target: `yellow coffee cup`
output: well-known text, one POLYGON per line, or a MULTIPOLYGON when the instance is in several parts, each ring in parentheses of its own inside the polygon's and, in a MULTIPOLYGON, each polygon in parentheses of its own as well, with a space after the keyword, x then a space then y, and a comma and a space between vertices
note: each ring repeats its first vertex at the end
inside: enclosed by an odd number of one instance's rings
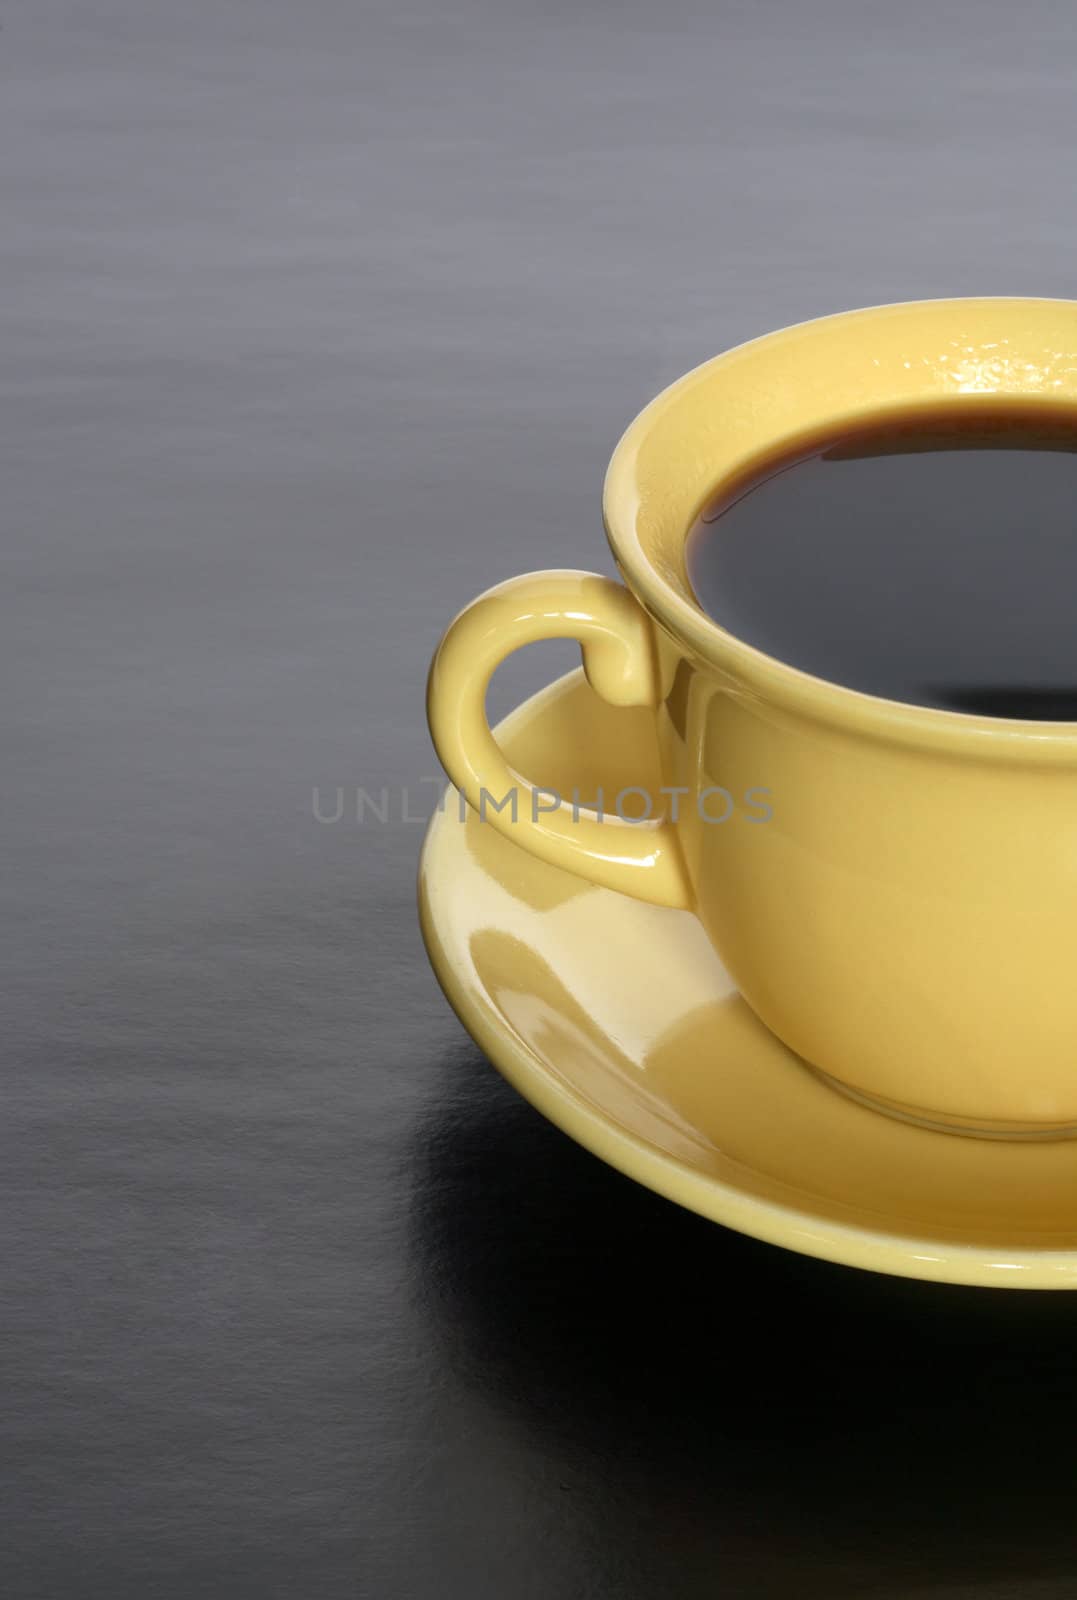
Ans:
POLYGON ((452 780, 488 822, 543 859, 618 891, 696 913, 749 1005, 772 1031, 835 1086, 889 1113, 957 1131, 1001 1137, 1056 1137, 1077 1132, 1077 723, 1009 720, 901 704, 818 679, 748 645, 708 617, 695 598, 684 566, 687 532, 714 491, 785 448, 883 416, 951 403, 1077 411, 1077 302, 1002 298, 910 303, 852 312, 785 329, 718 356, 670 386, 639 415, 616 447, 605 482, 604 512, 609 541, 626 586, 586 572, 544 571, 511 580, 480 596, 451 623, 431 666, 428 711, 436 749, 452 780), (613 704, 653 707, 667 812, 640 822, 586 810, 570 797, 539 794, 506 765, 485 719, 485 689, 495 666, 516 647, 553 635, 578 637, 591 686, 613 704), (720 827, 704 796, 735 797, 720 827))

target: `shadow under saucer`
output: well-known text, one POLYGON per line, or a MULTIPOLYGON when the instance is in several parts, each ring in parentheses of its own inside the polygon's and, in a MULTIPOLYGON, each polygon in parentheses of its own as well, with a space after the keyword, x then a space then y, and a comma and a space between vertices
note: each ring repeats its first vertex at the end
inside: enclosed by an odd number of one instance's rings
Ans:
POLYGON ((469 1046, 446 1059, 415 1145, 417 1176, 411 1234, 417 1295, 438 1353, 473 1406, 501 1417, 531 1473, 553 1474, 588 1499, 588 1523, 623 1573, 623 1600, 664 1592, 689 1600, 713 1595, 920 1594, 957 1582, 978 1596, 1062 1597, 1077 1566, 1072 1440, 1077 1414, 1077 1297, 1047 1293, 1004 1293, 862 1273, 793 1254, 722 1229, 661 1199, 591 1157, 529 1108, 469 1046))

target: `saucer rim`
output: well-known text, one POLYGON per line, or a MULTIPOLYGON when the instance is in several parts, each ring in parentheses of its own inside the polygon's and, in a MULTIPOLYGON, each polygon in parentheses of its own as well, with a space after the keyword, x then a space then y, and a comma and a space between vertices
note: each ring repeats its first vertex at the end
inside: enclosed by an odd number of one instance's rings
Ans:
MULTIPOLYGON (((937 1238, 844 1224, 789 1205, 748 1194, 720 1178, 700 1173, 618 1124, 549 1073, 540 1056, 517 1035, 482 995, 468 984, 439 925, 437 902, 443 889, 431 864, 445 828, 456 828, 456 787, 449 783, 424 835, 418 866, 419 928, 435 977, 459 1021, 494 1066, 525 1100, 569 1137, 622 1174, 692 1212, 761 1241, 833 1263, 912 1279, 977 1287, 1034 1290, 1077 1289, 1077 1251, 947 1244, 937 1238)), ((534 718, 583 676, 577 668, 527 698, 496 726, 498 738, 510 736, 516 726, 534 718)))

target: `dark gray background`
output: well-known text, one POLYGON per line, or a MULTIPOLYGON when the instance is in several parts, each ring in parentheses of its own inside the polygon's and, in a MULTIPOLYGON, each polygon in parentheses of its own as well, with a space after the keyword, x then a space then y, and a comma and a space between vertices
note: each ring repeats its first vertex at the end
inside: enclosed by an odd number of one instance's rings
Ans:
MULTIPOLYGON (((421 715, 425 667, 441 626, 481 586, 535 564, 609 566, 598 518, 602 468, 620 429, 655 389, 717 349, 769 328, 850 305, 952 293, 1074 291, 1075 10, 1059 4, 559 4, 232 0, 9 0, 0 18, 0 680, 3 686, 3 1324, 10 1358, 2 1441, 4 1594, 11 1597, 370 1596, 373 1600, 850 1595, 1072 1596, 1077 1570, 1072 1507, 1077 1301, 927 1289, 799 1260, 698 1222, 610 1173, 540 1121, 480 1059, 436 991, 412 910, 417 825, 318 825, 313 786, 408 785, 435 771, 421 715)), ((505 668, 494 696, 502 709, 572 656, 537 651, 505 668)))

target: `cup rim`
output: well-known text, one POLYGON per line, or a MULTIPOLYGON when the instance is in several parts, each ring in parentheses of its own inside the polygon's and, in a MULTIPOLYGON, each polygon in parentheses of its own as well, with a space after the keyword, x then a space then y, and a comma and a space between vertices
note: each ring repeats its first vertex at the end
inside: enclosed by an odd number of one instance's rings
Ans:
MULTIPOLYGON (((739 344, 698 365, 667 386, 636 415, 615 446, 605 477, 602 506, 606 537, 625 582, 652 618, 686 650, 706 665, 727 673, 744 689, 807 717, 859 733, 962 754, 1051 763, 1077 761, 1077 723, 986 716, 896 701, 815 676, 747 643, 709 617, 686 585, 672 582, 669 559, 660 559, 647 515, 647 502, 658 497, 643 483, 642 457, 660 429, 667 431, 680 413, 698 409, 700 395, 719 386, 725 374, 736 384, 736 368, 761 356, 779 357, 804 341, 874 332, 891 343, 912 332, 918 319, 930 319, 935 328, 951 312, 956 325, 998 321, 1016 329, 1022 312, 1034 323, 1032 346, 1043 346, 1043 320, 1056 329, 1037 359, 996 363, 976 394, 1073 410, 1077 426, 1077 299, 1013 296, 926 299, 868 306, 795 323, 739 344), (1058 324, 1066 327, 1065 344, 1059 349, 1058 324)), ((760 426, 756 449, 761 453, 794 436, 789 430, 770 433, 760 426)), ((847 421, 889 409, 878 398, 846 412, 847 421)), ((682 554, 693 518, 687 518, 680 534, 682 554)), ((942 386, 938 399, 959 393, 942 386)))

